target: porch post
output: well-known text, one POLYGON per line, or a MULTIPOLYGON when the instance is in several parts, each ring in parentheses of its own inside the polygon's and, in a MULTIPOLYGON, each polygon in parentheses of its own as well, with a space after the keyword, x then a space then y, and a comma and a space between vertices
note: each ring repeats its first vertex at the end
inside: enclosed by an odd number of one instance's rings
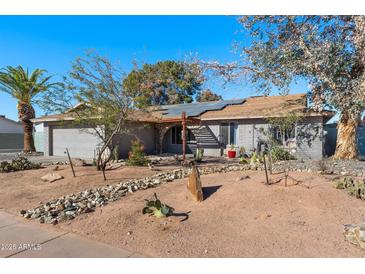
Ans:
POLYGON ((182 149, 183 157, 183 161, 185 161, 186 157, 186 112, 182 112, 182 149))

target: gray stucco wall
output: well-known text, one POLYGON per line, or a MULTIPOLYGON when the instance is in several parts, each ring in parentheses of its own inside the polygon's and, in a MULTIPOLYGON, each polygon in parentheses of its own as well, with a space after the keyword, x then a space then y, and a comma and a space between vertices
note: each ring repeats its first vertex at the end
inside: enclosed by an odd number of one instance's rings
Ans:
POLYGON ((17 133, 21 134, 23 133, 23 129, 21 124, 15 121, 9 119, 2 115, 0 115, 0 133, 17 133))
POLYGON ((299 122, 296 128, 297 153, 297 159, 307 159, 318 160, 323 158, 324 152, 323 124, 323 117, 309 117, 299 122))
POLYGON ((153 124, 149 124, 131 123, 128 127, 128 131, 124 133, 118 135, 113 141, 118 144, 119 152, 119 158, 128 158, 128 153, 131 149, 131 144, 132 140, 138 139, 144 145, 144 149, 145 153, 150 154, 154 154, 156 150, 155 139, 155 129, 153 124))
POLYGON ((21 124, 12 120, 9 119, 4 116, 0 115, 0 150, 5 151, 10 150, 8 151, 17 150, 22 150, 23 148, 23 128, 21 124))
MULTIPOLYGON (((220 156, 222 153, 224 148, 220 146, 220 124, 223 123, 233 122, 237 124, 236 139, 236 146, 240 147, 244 147, 246 151, 253 151, 258 149, 258 144, 260 140, 265 140, 265 137, 262 133, 262 129, 268 130, 269 124, 263 119, 241 119, 237 120, 222 121, 218 120, 214 121, 204 121, 201 127, 189 127, 194 134, 197 141, 197 146, 204 149, 204 155, 211 156, 220 156)), ((323 117, 309 117, 299 122, 296 128, 297 143, 296 156, 299 159, 321 159, 323 155, 323 117)), ((166 151, 172 153, 181 151, 181 144, 176 149, 171 143, 169 133, 167 133, 166 140, 164 144, 166 151)))

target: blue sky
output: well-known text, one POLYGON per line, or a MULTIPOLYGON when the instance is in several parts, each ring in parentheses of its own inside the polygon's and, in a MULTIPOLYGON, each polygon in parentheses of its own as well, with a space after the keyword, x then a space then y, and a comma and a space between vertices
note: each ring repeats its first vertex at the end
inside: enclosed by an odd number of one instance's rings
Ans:
MULTIPOLYGON (((57 79, 68 72, 74 59, 88 49, 95 49, 98 53, 120 63, 127 73, 132 67, 132 61, 151 63, 161 60, 175 59, 182 60, 190 53, 197 53, 201 58, 208 60, 231 61, 239 57, 232 52, 232 43, 238 40, 245 43, 249 43, 249 35, 239 32, 241 29, 234 16, 0 16, 0 68, 10 65, 14 66, 21 65, 30 69, 39 68, 44 68, 57 79)), ((206 88, 210 88, 221 95, 226 99, 255 95, 254 89, 243 82, 230 85, 225 88, 218 86, 216 82, 211 81, 206 84, 206 88)), ((0 92, 0 113, 12 119, 17 120, 16 100, 5 93, 0 92)), ((295 87, 292 92, 305 92, 306 88, 303 84, 295 87)), ((36 108, 37 116, 42 115, 42 110, 36 108)))

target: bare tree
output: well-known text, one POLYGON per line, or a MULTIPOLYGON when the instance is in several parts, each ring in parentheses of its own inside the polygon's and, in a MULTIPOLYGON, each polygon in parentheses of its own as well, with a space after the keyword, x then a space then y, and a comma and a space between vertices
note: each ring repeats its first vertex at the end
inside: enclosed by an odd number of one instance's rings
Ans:
POLYGON ((101 141, 96 160, 98 170, 105 171, 106 164, 111 160, 113 151, 116 145, 113 139, 117 134, 128 131, 126 124, 128 119, 133 111, 132 106, 133 98, 124 92, 123 85, 124 73, 117 67, 112 64, 110 60, 93 52, 87 52, 86 56, 77 58, 72 65, 72 69, 64 79, 64 83, 63 88, 51 94, 47 94, 43 99, 43 107, 48 111, 66 112, 75 118, 74 123, 86 126, 93 129, 92 134, 95 134, 101 141))

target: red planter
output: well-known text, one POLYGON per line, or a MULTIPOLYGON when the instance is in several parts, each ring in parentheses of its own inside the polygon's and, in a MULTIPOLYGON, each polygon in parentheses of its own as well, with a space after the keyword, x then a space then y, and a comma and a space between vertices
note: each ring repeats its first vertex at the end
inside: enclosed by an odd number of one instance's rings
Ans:
POLYGON ((226 153, 228 154, 228 158, 235 158, 236 156, 236 151, 230 150, 226 153))

